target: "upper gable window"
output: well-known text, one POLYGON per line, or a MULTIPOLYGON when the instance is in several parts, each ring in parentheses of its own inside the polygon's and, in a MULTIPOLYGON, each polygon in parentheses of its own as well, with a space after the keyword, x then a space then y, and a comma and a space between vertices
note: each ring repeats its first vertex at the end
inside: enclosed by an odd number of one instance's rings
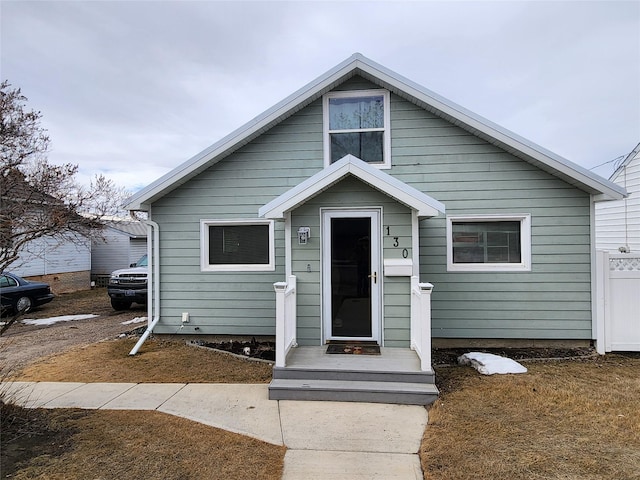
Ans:
POLYGON ((380 168, 390 168, 390 135, 389 92, 385 90, 367 90, 363 91, 331 92, 324 96, 325 161, 326 166, 339 160, 349 154, 380 168))

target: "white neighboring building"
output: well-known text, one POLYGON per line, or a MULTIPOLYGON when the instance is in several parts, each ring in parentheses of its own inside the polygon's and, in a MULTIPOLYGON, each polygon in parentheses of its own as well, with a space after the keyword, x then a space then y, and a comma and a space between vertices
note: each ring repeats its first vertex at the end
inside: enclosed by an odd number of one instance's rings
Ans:
POLYGON ((609 180, 627 190, 628 196, 621 200, 598 202, 595 207, 596 217, 596 248, 602 250, 618 253, 640 253, 640 144, 638 144, 611 176, 609 180))
POLYGON ((147 230, 145 225, 138 221, 113 219, 105 223, 105 228, 101 231, 99 236, 93 240, 91 256, 91 277, 99 286, 107 281, 112 271, 128 267, 132 263, 137 262, 141 256, 147 253, 147 230))
POLYGON ((50 284, 51 288, 56 294, 73 292, 90 288, 91 252, 91 242, 89 238, 80 235, 70 236, 65 240, 49 237, 43 237, 29 242, 20 254, 20 258, 9 266, 6 270, 33 281, 43 281, 50 284))

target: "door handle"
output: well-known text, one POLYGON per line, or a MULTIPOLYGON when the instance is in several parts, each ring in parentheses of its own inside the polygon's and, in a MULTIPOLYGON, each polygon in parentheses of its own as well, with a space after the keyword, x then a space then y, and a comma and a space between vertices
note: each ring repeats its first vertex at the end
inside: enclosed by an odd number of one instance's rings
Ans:
POLYGON ((373 278, 375 284, 376 282, 377 284, 377 272, 375 272, 373 273, 369 275, 368 274, 368 278, 373 278))

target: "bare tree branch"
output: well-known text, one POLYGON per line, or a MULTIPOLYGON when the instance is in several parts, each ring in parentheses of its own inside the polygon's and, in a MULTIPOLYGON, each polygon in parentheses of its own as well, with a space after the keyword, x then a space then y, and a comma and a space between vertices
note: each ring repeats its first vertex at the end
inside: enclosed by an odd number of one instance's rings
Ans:
POLYGON ((101 218, 116 215, 128 193, 102 175, 97 175, 88 188, 80 185, 74 179, 79 167, 73 164, 53 165, 48 162, 47 156, 50 140, 45 129, 40 124, 41 112, 26 110, 27 99, 18 88, 12 88, 7 80, 0 83, 0 272, 17 261, 30 243, 44 237, 66 242, 76 241, 80 237, 87 237, 102 229, 101 218))

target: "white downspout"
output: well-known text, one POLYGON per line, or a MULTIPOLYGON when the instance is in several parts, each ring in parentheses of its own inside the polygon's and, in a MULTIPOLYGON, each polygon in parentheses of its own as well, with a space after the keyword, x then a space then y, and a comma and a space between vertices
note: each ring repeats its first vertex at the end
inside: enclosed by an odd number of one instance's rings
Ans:
POLYGON ((148 238, 153 240, 147 246, 147 253, 150 267, 148 270, 148 294, 151 294, 151 298, 148 298, 148 318, 153 319, 149 322, 148 327, 134 347, 128 354, 132 356, 136 354, 142 345, 150 335, 160 319, 160 299, 159 276, 159 224, 150 220, 144 221, 148 228, 148 238))

